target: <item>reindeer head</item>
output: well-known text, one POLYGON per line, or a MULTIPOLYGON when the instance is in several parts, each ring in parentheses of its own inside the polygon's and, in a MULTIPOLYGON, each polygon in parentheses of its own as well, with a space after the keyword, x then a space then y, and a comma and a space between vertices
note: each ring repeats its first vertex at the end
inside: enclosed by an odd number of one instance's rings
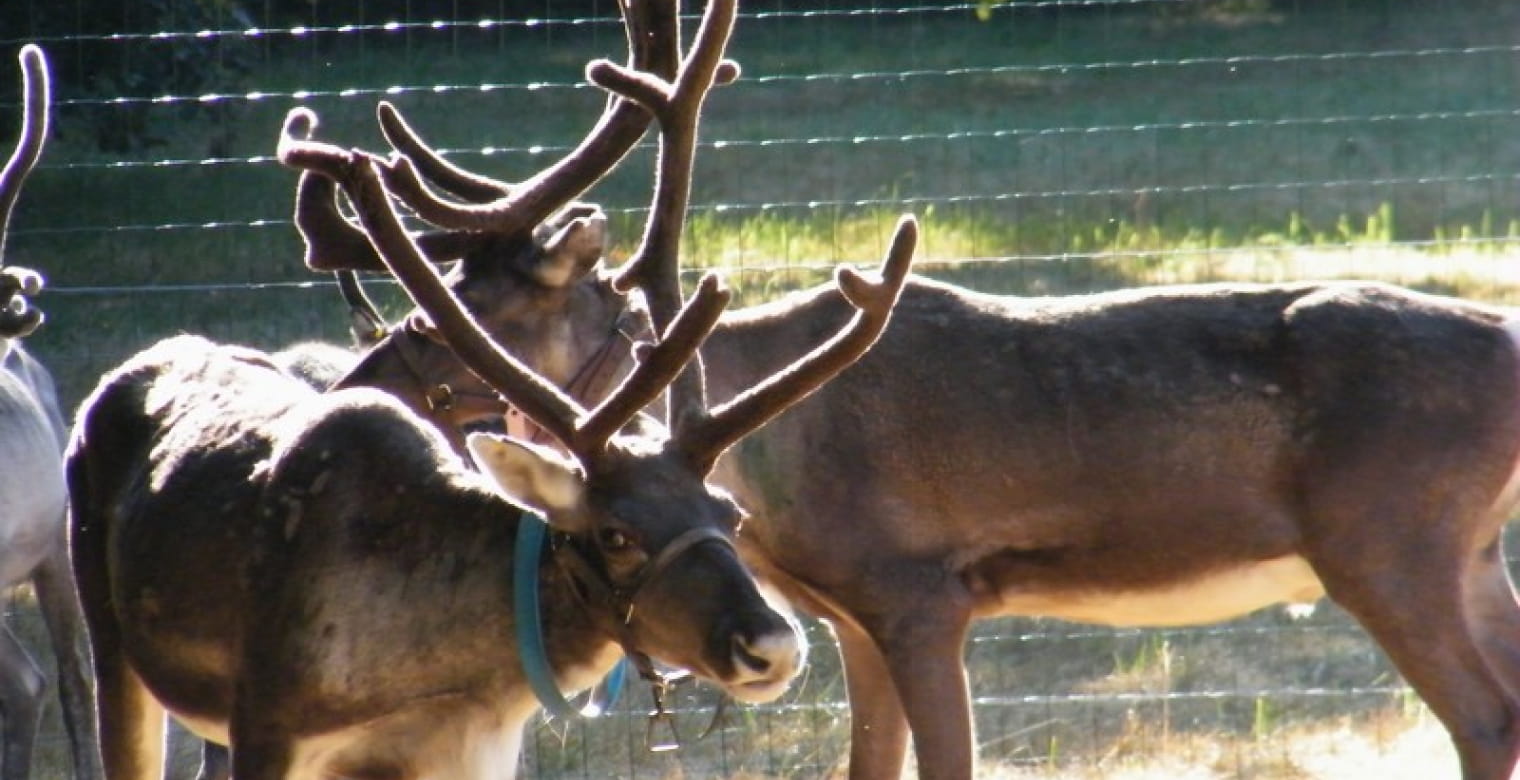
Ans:
MULTIPOLYGON (((21 130, 14 152, 0 173, 0 264, 3 264, 5 239, 12 210, 19 196, 22 184, 39 159, 45 142, 48 126, 50 91, 46 59, 40 47, 28 44, 21 49, 19 56, 23 79, 24 113, 21 130)), ((30 306, 27 297, 37 295, 42 289, 42 277, 36 271, 16 266, 0 267, 0 338, 14 338, 30 335, 43 321, 42 312, 30 306)))
MULTIPOLYGON (((757 603, 755 585, 735 554, 732 541, 741 514, 732 499, 704 482, 721 451, 818 387, 861 355, 882 331, 906 275, 916 234, 910 221, 903 222, 881 281, 873 282, 845 268, 837 278, 842 291, 861 311, 830 341, 722 407, 707 409, 697 351, 728 303, 730 294, 709 274, 683 305, 676 272, 701 100, 714 83, 734 79, 738 68, 721 57, 736 15, 733 0, 710 3, 688 57, 669 78, 645 69, 599 61, 587 68, 590 79, 616 96, 603 120, 628 107, 661 120, 661 160, 649 224, 640 251, 619 276, 623 287, 641 286, 650 303, 654 341, 634 350, 637 365, 591 410, 488 336, 460 300, 471 295, 440 277, 429 262, 490 234, 514 257, 518 288, 537 284, 541 295, 582 281, 600 250, 602 219, 593 208, 572 205, 536 228, 522 214, 542 222, 544 205, 517 187, 485 206, 448 204, 427 193, 409 156, 386 159, 309 140, 315 118, 302 108, 288 116, 279 151, 282 162, 305 171, 305 180, 334 182, 352 204, 363 230, 347 223, 331 233, 368 242, 369 252, 397 278, 459 361, 549 433, 569 454, 508 437, 473 433, 467 445, 482 469, 514 500, 543 514, 562 537, 563 563, 613 623, 608 628, 634 655, 647 652, 716 680, 742 701, 775 697, 798 667, 797 635, 784 639, 773 611, 737 607, 757 603), (399 196, 425 219, 455 231, 412 236, 401 226, 393 201, 399 196), (670 431, 640 413, 670 386, 670 431)), ((678 49, 672 29, 664 31, 661 51, 678 49)), ((556 178, 538 185, 567 190, 556 178)))

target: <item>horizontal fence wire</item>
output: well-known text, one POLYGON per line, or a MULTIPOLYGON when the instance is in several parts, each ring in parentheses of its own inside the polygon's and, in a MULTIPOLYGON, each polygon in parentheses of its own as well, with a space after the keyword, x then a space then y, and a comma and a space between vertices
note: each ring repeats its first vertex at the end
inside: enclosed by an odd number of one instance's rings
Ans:
MULTIPOLYGON (((1368 276, 1491 301, 1519 301, 1520 100, 1512 32, 1520 17, 1508 4, 1369 0, 1050 0, 990 4, 748 0, 731 50, 744 75, 715 93, 704 119, 687 241, 691 276, 718 265, 756 300, 821 280, 839 262, 875 263, 899 211, 916 212, 924 226, 920 271, 991 292, 1043 295, 1182 281, 1368 276)), ((592 57, 624 58, 622 35, 612 2, 497 4, 409 3, 405 15, 313 3, 281 15, 278 2, 180 2, 188 22, 127 31, 68 24, 41 2, 0 7, 0 51, 40 42, 55 61, 56 131, 12 221, 7 261, 46 270, 48 323, 34 338, 71 409, 104 371, 164 335, 188 331, 270 347, 306 338, 345 341, 345 314, 329 277, 305 270, 291 214, 295 175, 279 166, 273 148, 284 111, 301 104, 321 114, 318 138, 385 152, 372 116, 376 101, 391 100, 450 161, 508 181, 525 178, 572 149, 604 104, 582 71, 592 57)), ((1106 769, 1121 754, 1174 751, 1183 739, 1216 739, 1233 759, 1209 759, 1220 776, 1262 776, 1255 752, 1312 724, 1361 724, 1359 734, 1426 721, 1400 676, 1350 618, 1329 605, 1300 620, 1271 611, 1212 627, 1122 631, 1041 620, 1003 619, 980 623, 966 648, 983 758, 995 766, 1106 769)), ((810 621, 811 668, 782 701, 723 711, 712 736, 667 755, 647 752, 649 694, 635 689, 605 721, 533 724, 524 772, 531 777, 834 776, 848 756, 848 714, 834 638, 810 621)), ((617 226, 611 262, 625 258, 646 214, 655 147, 650 136, 593 193, 617 226)), ((718 710, 712 690, 685 689, 672 705, 684 732, 699 731, 718 710)), ((7 613, 32 647, 45 647, 30 601, 14 595, 7 613)), ((16 124, 17 90, 0 73, 0 139, 16 124)), ((369 279, 392 316, 407 307, 392 283, 369 279)), ((64 754, 54 711, 45 752, 64 754)))

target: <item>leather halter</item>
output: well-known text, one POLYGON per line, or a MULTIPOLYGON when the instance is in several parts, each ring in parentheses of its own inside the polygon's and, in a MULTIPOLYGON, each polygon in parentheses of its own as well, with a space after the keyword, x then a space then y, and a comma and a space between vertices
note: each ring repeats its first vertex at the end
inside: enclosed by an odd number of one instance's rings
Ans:
POLYGON ((551 550, 556 562, 578 587, 573 591, 586 608, 610 614, 616 627, 616 639, 643 679, 658 684, 666 684, 670 681, 655 669, 649 655, 636 648, 631 628, 637 611, 637 601, 642 591, 687 552, 707 543, 720 544, 737 558, 738 553, 731 539, 714 527, 699 527, 687 530, 668 543, 627 582, 617 583, 603 565, 597 565, 581 550, 574 536, 564 533, 554 533, 551 540, 551 550))
MULTIPOLYGON (((620 340, 629 350, 623 354, 629 354, 637 336, 629 331, 628 325, 633 318, 632 313, 626 310, 615 316, 610 330, 599 347, 575 373, 562 389, 569 395, 586 405, 594 405, 600 397, 605 395, 613 378, 617 363, 613 358, 617 355, 620 340)), ((544 429, 510 404, 506 404, 505 421, 507 433, 512 437, 536 443, 558 444, 544 429)))
POLYGON ((435 416, 442 416, 478 404, 486 417, 504 413, 510 407, 497 393, 481 380, 474 379, 472 388, 459 388, 444 382, 432 382, 423 366, 422 346, 424 341, 434 345, 442 346, 435 336, 418 328, 413 322, 408 322, 393 329, 389 336, 401 361, 417 384, 429 412, 435 416))
MULTIPOLYGON (((473 379, 473 387, 460 388, 445 382, 434 381, 424 367, 423 348, 425 343, 447 348, 434 334, 420 329, 408 320, 391 328, 386 337, 394 344, 396 353, 414 382, 428 412, 438 419, 457 410, 478 410, 482 417, 502 416, 508 433, 514 437, 537 443, 554 443, 546 431, 504 400, 482 380, 473 379)), ((620 342, 630 348, 637 337, 628 326, 633 319, 632 312, 625 311, 616 316, 602 343, 580 367, 564 387, 566 394, 586 403, 595 391, 605 394, 616 370, 620 342)), ((349 384, 346 376, 334 384, 335 389, 349 384)))

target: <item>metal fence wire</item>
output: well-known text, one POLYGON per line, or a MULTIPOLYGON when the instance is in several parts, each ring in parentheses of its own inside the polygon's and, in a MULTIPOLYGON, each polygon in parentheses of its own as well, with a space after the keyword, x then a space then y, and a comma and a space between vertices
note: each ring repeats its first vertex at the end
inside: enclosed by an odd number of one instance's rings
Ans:
MULTIPOLYGON (((1520 6, 1495 0, 1023 0, 995 3, 745 0, 731 50, 744 76, 715 93, 703 121, 685 262, 692 268, 724 265, 749 302, 809 281, 838 262, 876 262, 899 212, 915 212, 924 224, 920 271, 994 293, 1053 294, 1174 281, 1369 276, 1486 300, 1516 300, 1520 105, 1520 6)), ((600 110, 603 96, 581 78, 588 59, 623 56, 614 0, 296 2, 292 0, 12 0, 0 6, 0 50, 40 42, 55 64, 56 133, 13 221, 8 261, 46 270, 48 325, 33 338, 71 409, 106 369, 162 336, 185 331, 269 347, 307 338, 346 339, 343 313, 327 280, 305 269, 290 217, 295 177, 272 158, 281 117, 296 104, 316 110, 325 140, 383 150, 373 113, 377 100, 392 100, 450 160, 497 177, 520 180, 574 145, 600 110)), ((1293 745, 1336 733, 1394 755, 1406 728, 1426 717, 1382 655, 1340 611, 1325 604, 1307 618, 1271 610, 1225 625, 1163 631, 1108 630, 1035 619, 985 622, 967 648, 983 761, 1010 776, 1103 776, 1146 756, 1221 777, 1317 776, 1293 745)), ((839 773, 847 750, 848 712, 828 631, 814 624, 810 672, 781 703, 727 709, 711 735, 670 753, 645 750, 647 694, 635 688, 606 720, 536 725, 528 737, 523 774, 533 777, 822 777, 839 773)), ((653 149, 649 140, 590 195, 615 215, 616 262, 636 240, 651 181, 653 149)), ((676 708, 683 732, 700 732, 716 710, 711 691, 682 691, 676 708)), ((18 125, 17 85, 0 78, 0 133, 18 125)), ((378 280, 372 285, 393 314, 402 300, 378 280)), ((25 595, 12 598, 11 613, 30 615, 25 595)))

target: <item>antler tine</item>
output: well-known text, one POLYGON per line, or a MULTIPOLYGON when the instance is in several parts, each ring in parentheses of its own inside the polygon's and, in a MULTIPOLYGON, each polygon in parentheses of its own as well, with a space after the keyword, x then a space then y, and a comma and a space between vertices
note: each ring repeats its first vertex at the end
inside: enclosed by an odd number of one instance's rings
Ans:
MULTIPOLYGON (((455 204, 437 197, 402 163, 387 173, 387 184, 395 188, 394 193, 423 218, 442 228, 510 233, 535 225, 598 182, 628 154, 645 132, 650 121, 649 113, 637 103, 613 97, 594 127, 575 149, 552 165, 519 184, 494 202, 479 204, 455 204), (395 178, 396 173, 412 174, 410 179, 395 178)), ((628 39, 630 70, 672 74, 679 55, 677 0, 620 0, 620 6, 628 39)))
POLYGON ((845 297, 857 310, 851 320, 828 341, 780 371, 706 415, 686 417, 672 439, 702 473, 707 473, 729 446, 813 392, 866 353, 886 326, 909 271, 918 236, 916 219, 906 214, 899 222, 877 283, 869 280, 850 268, 842 266, 836 273, 836 283, 845 297))
POLYGON ((295 202, 294 223, 305 244, 306 252, 302 262, 312 270, 383 270, 383 264, 375 254, 366 236, 340 213, 337 204, 337 184, 325 175, 311 170, 304 170, 298 181, 295 202))
MULTIPOLYGON (((588 79, 610 92, 641 104, 658 119, 661 131, 655 191, 640 246, 614 282, 624 291, 637 285, 644 292, 656 332, 664 332, 681 306, 682 295, 679 274, 679 249, 689 200, 700 114, 705 98, 714 85, 732 82, 739 74, 738 65, 722 58, 737 15, 736 0, 710 0, 690 50, 673 80, 666 82, 654 74, 638 72, 603 61, 588 66, 588 79)), ((706 406, 706 393, 699 359, 692 370, 684 371, 671 385, 669 420, 674 428, 682 415, 703 413, 706 406)))
POLYGON ((723 286, 716 275, 709 273, 703 277, 692 297, 659 340, 617 388, 587 417, 577 435, 584 440, 582 446, 588 449, 606 441, 641 409, 657 398, 693 358, 701 344, 716 325, 731 298, 731 292, 723 286))
POLYGON ((667 83, 650 74, 633 71, 602 60, 588 67, 588 77, 600 87, 639 103, 659 120, 661 131, 660 152, 655 195, 641 245, 617 277, 618 286, 624 290, 637 286, 645 290, 657 329, 664 329, 680 306, 681 294, 678 275, 679 248, 689 196, 701 107, 712 86, 733 81, 740 72, 736 63, 722 58, 736 18, 736 0, 713 0, 707 7, 691 49, 673 81, 667 83))
POLYGON ((585 408, 502 349, 485 334, 446 285, 401 224, 379 170, 382 163, 369 154, 353 152, 343 176, 338 176, 378 254, 415 302, 427 315, 461 361, 505 397, 509 402, 583 458, 588 454, 577 448, 576 421, 587 414, 585 408))
MULTIPOLYGON (((304 262, 311 269, 321 271, 385 271, 386 267, 365 234, 339 211, 335 173, 350 164, 350 153, 335 146, 311 140, 318 123, 317 115, 308 108, 298 107, 288 113, 281 130, 278 157, 284 165, 302 170, 295 197, 294 222, 306 247, 304 262)), ((423 234, 417 239, 424 253, 436 263, 460 257, 476 239, 459 231, 437 231, 423 234)))
MULTIPOLYGON (((383 136, 397 153, 410 161, 418 173, 447 191, 470 202, 486 203, 508 196, 512 188, 510 184, 464 170, 445 159, 414 130, 390 101, 380 101, 377 106, 377 117, 383 136)), ((395 191, 395 182, 388 182, 395 191)), ((405 193, 397 192, 400 196, 405 197, 405 193)))
POLYGON ((33 44, 24 45, 18 54, 23 83, 23 118, 20 137, 13 153, 0 173, 0 263, 4 257, 4 245, 11 213, 20 193, 22 184, 39 160, 47 136, 50 110, 50 87, 47 63, 43 49, 33 44))

